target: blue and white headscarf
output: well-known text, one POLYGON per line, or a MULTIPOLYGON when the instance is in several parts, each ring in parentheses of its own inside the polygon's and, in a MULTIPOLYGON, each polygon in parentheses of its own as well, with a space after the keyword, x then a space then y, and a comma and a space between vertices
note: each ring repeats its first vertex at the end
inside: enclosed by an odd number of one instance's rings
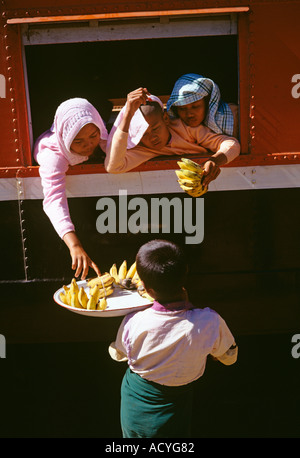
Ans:
POLYGON ((190 73, 182 76, 176 81, 170 97, 167 103, 167 112, 171 118, 177 118, 178 116, 173 110, 173 106, 183 106, 197 101, 209 95, 209 103, 206 117, 203 123, 213 131, 217 133, 223 133, 230 136, 233 134, 234 122, 234 118, 229 105, 221 100, 219 86, 210 79, 194 73, 190 73))

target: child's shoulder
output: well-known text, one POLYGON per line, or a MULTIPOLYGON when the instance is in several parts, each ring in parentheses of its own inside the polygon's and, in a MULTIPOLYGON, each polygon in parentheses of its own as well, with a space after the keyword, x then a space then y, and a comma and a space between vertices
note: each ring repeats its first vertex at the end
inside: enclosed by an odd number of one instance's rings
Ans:
POLYGON ((201 308, 194 307, 192 310, 193 315, 194 315, 197 317, 199 317, 199 319, 209 321, 207 320, 214 321, 219 321, 220 315, 214 310, 209 307, 201 308))

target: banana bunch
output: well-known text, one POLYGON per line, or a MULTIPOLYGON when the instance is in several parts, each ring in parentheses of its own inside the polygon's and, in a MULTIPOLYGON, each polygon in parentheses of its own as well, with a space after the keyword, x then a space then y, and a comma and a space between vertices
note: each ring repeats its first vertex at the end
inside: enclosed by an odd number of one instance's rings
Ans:
POLYGON ((59 294, 59 299, 65 304, 77 308, 81 308, 89 310, 104 310, 107 306, 107 302, 106 297, 112 294, 114 290, 113 283, 114 279, 108 272, 103 275, 92 279, 87 282, 87 286, 89 287, 89 293, 88 295, 83 287, 79 287, 74 277, 69 287, 64 285, 63 287, 64 291, 59 294))
POLYGON ((79 295, 79 288, 77 283, 76 282, 75 278, 73 278, 71 282, 70 287, 64 286, 63 285, 64 291, 65 292, 61 292, 59 296, 61 301, 65 304, 68 305, 73 306, 71 307, 81 308, 78 297, 79 295))
POLYGON ((144 298, 148 299, 151 302, 155 301, 154 300, 147 292, 144 287, 145 286, 141 285, 137 288, 139 294, 144 298))
POLYGON ((87 286, 89 289, 88 294, 83 287, 79 287, 74 277, 69 286, 63 286, 64 291, 59 294, 60 300, 65 304, 75 308, 90 310, 105 310, 107 306, 107 297, 114 292, 114 287, 118 286, 125 289, 136 290, 138 291, 140 295, 152 301, 154 300, 147 294, 136 270, 136 261, 127 269, 127 262, 125 259, 118 269, 115 263, 112 265, 109 272, 105 272, 103 275, 87 280, 87 286))
POLYGON ((181 158, 181 161, 177 162, 181 170, 176 170, 175 172, 177 176, 180 187, 188 194, 193 197, 198 197, 202 195, 207 192, 208 188, 207 185, 203 187, 202 182, 203 174, 203 170, 201 166, 195 162, 189 159, 185 158, 181 158))
POLYGON ((113 264, 109 272, 111 276, 115 278, 115 284, 123 288, 128 289, 136 289, 140 281, 138 274, 136 270, 136 262, 134 262, 128 270, 127 266, 127 262, 128 261, 124 260, 118 270, 116 264, 113 264))
POLYGON ((92 287, 96 286, 101 289, 111 287, 114 282, 114 277, 111 276, 110 273, 106 272, 103 275, 93 278, 87 281, 87 286, 90 288, 94 288, 92 287))

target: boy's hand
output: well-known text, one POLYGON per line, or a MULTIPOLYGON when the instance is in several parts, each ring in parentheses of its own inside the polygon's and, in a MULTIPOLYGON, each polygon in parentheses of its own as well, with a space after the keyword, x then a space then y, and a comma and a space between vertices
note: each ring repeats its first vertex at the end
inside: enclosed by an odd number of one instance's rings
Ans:
POLYGON ((203 166, 204 172, 202 182, 203 187, 206 186, 208 186, 209 183, 217 178, 221 171, 218 165, 216 165, 214 161, 209 160, 205 162, 203 166))
POLYGON ((123 118, 120 123, 119 129, 124 132, 128 132, 131 120, 133 116, 138 109, 141 105, 146 103, 148 94, 149 96, 150 94, 146 88, 140 88, 135 90, 131 92, 127 95, 127 101, 125 106, 125 110, 123 118))
POLYGON ((150 95, 150 94, 146 88, 141 87, 131 92, 127 95, 127 108, 129 112, 133 115, 135 112, 140 106, 140 105, 145 104, 147 100, 147 96, 150 95))

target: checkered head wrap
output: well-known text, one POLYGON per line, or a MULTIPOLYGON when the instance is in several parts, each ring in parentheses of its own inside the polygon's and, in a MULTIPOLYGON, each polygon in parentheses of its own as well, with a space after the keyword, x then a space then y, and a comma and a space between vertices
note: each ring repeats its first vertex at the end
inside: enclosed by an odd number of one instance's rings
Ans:
POLYGON ((209 97, 209 101, 207 114, 203 123, 213 131, 217 133, 223 133, 231 136, 233 134, 234 120, 232 112, 228 104, 222 101, 221 99, 219 87, 210 79, 194 73, 190 73, 182 76, 176 81, 170 97, 167 103, 167 111, 170 117, 175 118, 179 116, 173 111, 173 107, 178 106, 183 106, 197 101, 208 95, 209 97))

